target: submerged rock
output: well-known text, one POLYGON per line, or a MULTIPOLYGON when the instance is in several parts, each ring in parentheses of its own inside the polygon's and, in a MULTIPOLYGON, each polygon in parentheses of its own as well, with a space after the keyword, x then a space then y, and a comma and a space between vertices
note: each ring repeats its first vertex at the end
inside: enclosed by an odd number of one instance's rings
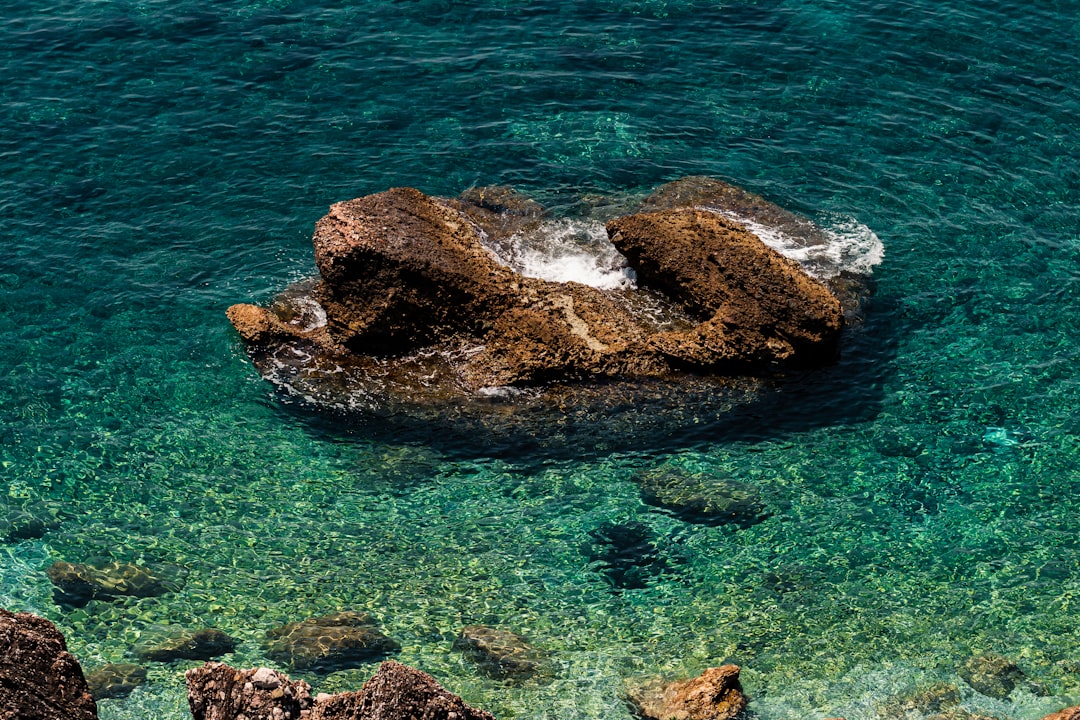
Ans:
POLYGON ((878 708, 878 715, 885 720, 906 720, 915 715, 923 716, 945 714, 957 708, 960 703, 960 694, 956 686, 945 683, 937 683, 926 687, 917 688, 909 692, 893 696, 885 700, 878 708))
POLYGON ((41 538, 48 530, 56 528, 59 524, 58 520, 42 502, 34 502, 27 507, 12 509, 0 515, 0 539, 12 542, 41 538))
POLYGON ((615 588, 634 589, 645 587, 648 580, 667 571, 669 567, 667 560, 661 555, 656 545, 657 538, 647 524, 636 521, 620 523, 606 523, 588 533, 593 541, 585 550, 587 556, 595 564, 597 570, 605 575, 615 588))
POLYGON ((208 660, 235 651, 238 641, 221 631, 213 628, 205 628, 193 631, 185 630, 140 644, 134 651, 137 657, 144 660, 165 663, 177 660, 208 660))
POLYGON ((702 473, 691 473, 677 468, 671 469, 661 468, 642 473, 636 477, 642 491, 643 500, 649 504, 670 510, 681 519, 691 522, 716 525, 729 524, 745 529, 771 516, 757 488, 734 480, 702 473))
POLYGON ((91 693, 96 700, 126 697, 137 687, 145 683, 147 675, 146 669, 138 665, 127 663, 107 664, 86 673, 85 677, 91 693))
POLYGON ((1011 661, 998 653, 988 652, 968 659, 957 671, 961 678, 977 692, 990 697, 1002 700, 1007 699, 1016 687, 1027 680, 1025 673, 1011 661))
POLYGON ((734 720, 746 710, 748 700, 744 694, 739 679, 740 667, 730 664, 719 667, 708 668, 698 677, 688 680, 668 683, 654 682, 628 690, 628 696, 640 717, 652 720, 734 720))
POLYGON ((24 720, 94 720, 98 717, 96 705, 78 662, 67 650, 65 638, 51 622, 28 613, 13 613, 0 608, 0 713, 0 717, 24 720))
MULTIPOLYGON (((307 398, 351 408, 399 403, 415 406, 491 399, 495 388, 547 389, 551 386, 614 381, 673 380, 689 371, 722 377, 765 374, 781 367, 825 364, 834 358, 844 317, 840 303, 830 291, 722 211, 730 185, 696 183, 697 191, 682 201, 676 191, 645 205, 651 211, 611 221, 606 230, 638 278, 639 287, 604 290, 574 282, 556 282, 520 275, 498 254, 538 228, 545 210, 507 188, 476 188, 455 199, 432 198, 412 188, 398 188, 337 204, 317 224, 313 242, 319 279, 292 287, 272 306, 233 305, 227 313, 263 373, 307 398)), ((779 218, 813 242, 813 224, 757 198, 758 219, 779 218)))
POLYGON ((367 614, 347 611, 287 624, 269 631, 266 636, 265 650, 268 657, 295 670, 311 670, 319 672, 330 672, 358 666, 400 649, 400 645, 381 631, 373 619, 367 614))
POLYGON ((189 705, 195 720, 232 720, 242 717, 248 720, 298 720, 303 717, 312 720, 495 720, 491 714, 466 705, 462 699, 446 690, 426 673, 390 660, 382 663, 378 671, 359 691, 311 697, 309 684, 302 681, 291 681, 287 676, 266 668, 237 670, 221 663, 210 663, 186 673, 189 705))
POLYGON ((178 583, 157 574, 150 569, 131 564, 113 562, 100 566, 85 564, 74 564, 63 561, 58 561, 48 568, 47 573, 54 586, 54 600, 61 605, 80 607, 92 600, 114 600, 124 596, 139 597, 153 597, 178 589, 178 583))
POLYGON ((480 625, 463 627, 452 648, 460 652, 484 674, 495 679, 504 679, 522 680, 535 676, 540 669, 544 658, 542 653, 528 644, 524 638, 512 631, 480 625))

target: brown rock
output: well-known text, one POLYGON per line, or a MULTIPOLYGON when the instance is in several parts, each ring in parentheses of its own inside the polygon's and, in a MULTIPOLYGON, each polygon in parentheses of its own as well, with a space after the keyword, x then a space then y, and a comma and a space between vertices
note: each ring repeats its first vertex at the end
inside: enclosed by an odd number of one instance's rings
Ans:
POLYGON ((294 670, 312 670, 320 672, 331 672, 360 665, 400 649, 400 644, 383 634, 368 614, 348 611, 291 623, 271 630, 267 633, 266 654, 272 660, 287 665, 294 670))
POLYGON ((78 662, 67 650, 64 637, 51 622, 28 613, 12 613, 0 608, 0 718, 24 720, 94 720, 98 717, 96 705, 78 662))
POLYGON ((185 672, 189 704, 194 720, 238 720, 241 716, 247 720, 298 720, 302 717, 309 717, 313 702, 310 693, 310 687, 305 681, 290 681, 287 676, 267 668, 239 670, 218 662, 208 662, 203 666, 185 672))
POLYGON ((480 625, 463 627, 452 648, 461 652, 466 659, 475 664, 480 671, 492 678, 521 680, 534 676, 540 669, 543 657, 542 653, 528 644, 524 638, 512 631, 480 625))
POLYGON ((96 700, 126 697, 137 687, 145 682, 147 675, 146 670, 138 665, 126 663, 106 664, 87 673, 85 677, 91 693, 96 700))
POLYGON ((761 494, 756 487, 732 479, 701 473, 690 473, 678 468, 658 468, 637 475, 635 480, 641 485, 643 500, 648 504, 668 509, 684 521, 715 525, 728 524, 743 528, 749 527, 766 519, 771 515, 761 498, 761 494))
POLYGON ((1026 681, 1026 676, 1022 670, 1008 659, 998 653, 988 652, 968 659, 958 670, 959 675, 975 690, 984 695, 1002 700, 1007 699, 1018 683, 1026 681))
POLYGON ((641 717, 656 720, 731 720, 737 717, 746 709, 747 701, 739 681, 740 667, 730 664, 719 667, 709 668, 701 675, 693 679, 665 684, 652 683, 630 692, 630 699, 636 707, 641 717))
POLYGON ((446 690, 431 675, 391 660, 382 663, 377 673, 358 692, 344 693, 316 700, 312 720, 495 720, 490 713, 466 705, 462 699, 446 690))
POLYGON ((878 708, 879 715, 886 720, 900 720, 920 715, 922 716, 944 714, 956 708, 960 702, 959 690, 953 685, 945 683, 937 683, 932 685, 915 689, 910 692, 893 696, 885 700, 878 708))
POLYGON ((708 324, 689 335, 698 345, 686 353, 666 338, 661 350, 676 360, 703 367, 791 360, 796 357, 803 363, 821 362, 833 358, 844 319, 840 304, 825 286, 805 274, 795 262, 778 254, 742 226, 707 210, 677 209, 618 218, 607 225, 611 240, 637 272, 639 285, 653 288, 676 300, 690 313, 708 324))
POLYGON ((1080 720, 1080 706, 1073 706, 1051 714, 1044 717, 1043 720, 1080 720))
POLYGON ((195 631, 183 630, 162 637, 149 639, 135 648, 135 653, 140 659, 156 662, 171 662, 175 660, 207 660, 235 651, 238 641, 220 630, 212 628, 204 628, 195 631))
POLYGON ((245 341, 255 344, 264 344, 278 340, 283 340, 293 335, 288 328, 275 314, 268 310, 251 304, 236 304, 228 308, 226 312, 227 317, 245 341))
POLYGON ((58 604, 80 607, 95 599, 109 601, 125 596, 140 597, 154 597, 177 589, 177 584, 147 568, 130 564, 114 562, 99 566, 84 564, 74 564, 63 561, 58 561, 48 568, 47 573, 54 586, 54 599, 58 604))

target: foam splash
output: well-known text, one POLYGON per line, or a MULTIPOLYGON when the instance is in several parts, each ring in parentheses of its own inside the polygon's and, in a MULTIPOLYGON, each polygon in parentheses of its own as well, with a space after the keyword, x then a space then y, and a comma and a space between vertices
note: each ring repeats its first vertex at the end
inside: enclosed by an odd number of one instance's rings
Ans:
POLYGON ((884 245, 871 229, 848 216, 833 213, 821 214, 817 228, 826 242, 808 242, 806 238, 786 233, 781 229, 767 226, 730 212, 712 210, 719 214, 741 224, 768 246, 785 256, 799 263, 807 273, 820 280, 827 280, 845 271, 861 275, 871 275, 874 267, 880 264, 884 257, 884 245))
POLYGON ((634 287, 635 278, 631 270, 625 266, 625 259, 609 241, 604 224, 595 220, 559 219, 544 221, 536 231, 513 236, 500 251, 495 253, 498 260, 524 276, 556 282, 576 282, 606 290, 634 287))

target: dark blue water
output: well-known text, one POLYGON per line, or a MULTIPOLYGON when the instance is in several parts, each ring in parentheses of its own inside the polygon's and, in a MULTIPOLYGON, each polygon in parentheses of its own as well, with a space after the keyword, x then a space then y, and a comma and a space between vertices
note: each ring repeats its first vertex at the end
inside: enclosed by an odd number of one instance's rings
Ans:
MULTIPOLYGON (((0 543, 0 605, 53 618, 86 668, 126 660, 128 649, 159 625, 218 626, 242 640, 233 665, 268 664, 259 642, 274 624, 344 609, 369 610, 403 646, 399 656, 501 718, 624 718, 623 684, 639 676, 688 674, 736 660, 760 717, 875 717, 885 697, 940 680, 958 685, 966 709, 1022 720, 1080 701, 1077 358, 1080 353, 1080 4, 798 1, 525 3, 146 0, 37 3, 9 0, 0 25, 0 339, 0 511, 30 511, 56 522, 43 536, 0 543), (597 437, 499 445, 459 444, 436 425, 399 436, 294 408, 257 376, 223 314, 230 303, 260 301, 314 271, 309 234, 330 203, 403 184, 450 196, 474 185, 510 184, 552 206, 570 206, 578 196, 634 194, 687 174, 715 175, 832 225, 869 227, 886 247, 866 325, 851 337, 840 366, 805 379, 734 432, 719 417, 704 417, 698 430, 625 437, 601 424, 597 437), (634 476, 657 467, 726 476, 758 488, 771 517, 747 529, 694 525, 644 503, 634 476), (55 561, 115 560, 180 569, 180 592, 65 610, 54 604, 45 568, 55 561), (512 687, 482 676, 449 647, 460 627, 477 622, 512 628, 552 655, 552 678, 512 687), (597 563, 597 530, 611 523, 643 523, 664 560, 639 588, 619 589, 597 563), (985 650, 1007 654, 1052 694, 1042 698, 1020 688, 1005 702, 977 694, 957 676, 957 664, 985 650)), ((185 663, 151 666, 149 682, 126 699, 101 702, 102 718, 183 718, 185 663)), ((358 688, 375 666, 309 679, 319 692, 358 688)))

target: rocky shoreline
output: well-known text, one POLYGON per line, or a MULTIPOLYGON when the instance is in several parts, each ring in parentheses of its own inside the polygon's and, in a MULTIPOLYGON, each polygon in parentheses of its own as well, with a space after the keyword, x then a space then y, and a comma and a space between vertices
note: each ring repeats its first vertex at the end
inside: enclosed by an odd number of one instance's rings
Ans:
MULTIPOLYGON (((422 670, 389 659, 382 661, 377 672, 358 691, 312 695, 311 685, 266 667, 241 670, 212 660, 185 673, 188 702, 194 720, 496 720, 488 711, 471 707, 422 670)), ((123 697, 145 680, 145 670, 135 665, 112 665, 85 675, 77 659, 68 652, 64 635, 50 622, 33 614, 0 611, 0 720, 97 720, 96 700, 123 697)), ((753 716, 739 678, 740 667, 730 664, 709 668, 697 677, 673 681, 656 679, 626 685, 624 697, 636 716, 645 720, 734 720, 753 716)), ((294 669, 335 669, 332 658, 345 664, 379 657, 396 649, 368 617, 353 612, 284 625, 284 632, 268 632, 270 645, 284 637, 297 636, 296 651, 276 659, 294 669)), ((510 682, 534 675, 543 664, 544 656, 517 634, 503 629, 474 626, 463 629, 454 647, 476 665, 479 672, 510 682)), ((963 708, 959 688, 941 682, 889 698, 877 707, 881 720, 998 720, 963 708)), ((958 672, 974 692, 1004 700, 1019 686, 1038 696, 1049 693, 1009 660, 993 652, 970 658, 958 672)), ((235 647, 219 644, 178 643, 182 650, 169 658, 137 653, 144 660, 204 659, 205 655, 221 655, 235 647)), ((1045 716, 1042 720, 1080 720, 1080 705, 1045 716)))

